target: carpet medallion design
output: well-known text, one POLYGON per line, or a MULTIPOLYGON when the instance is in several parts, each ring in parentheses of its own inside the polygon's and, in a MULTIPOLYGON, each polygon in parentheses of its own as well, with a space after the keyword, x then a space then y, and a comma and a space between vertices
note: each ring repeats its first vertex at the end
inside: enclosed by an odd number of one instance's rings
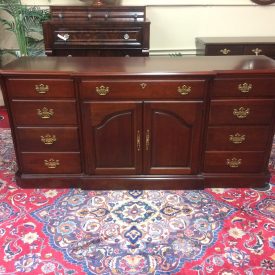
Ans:
POLYGON ((58 199, 53 205, 44 207, 31 214, 45 225, 43 230, 49 237, 54 248, 60 250, 68 260, 82 265, 85 271, 91 274, 150 274, 150 268, 157 266, 159 274, 179 271, 185 261, 194 260, 202 256, 206 249, 216 241, 218 232, 222 229, 224 219, 235 211, 235 208, 223 202, 216 201, 213 196, 204 192, 180 191, 175 192, 161 191, 125 191, 93 192, 78 190, 72 190, 58 199))
POLYGON ((270 198, 266 198, 258 203, 256 207, 259 212, 267 217, 272 219, 275 220, 275 200, 270 198))

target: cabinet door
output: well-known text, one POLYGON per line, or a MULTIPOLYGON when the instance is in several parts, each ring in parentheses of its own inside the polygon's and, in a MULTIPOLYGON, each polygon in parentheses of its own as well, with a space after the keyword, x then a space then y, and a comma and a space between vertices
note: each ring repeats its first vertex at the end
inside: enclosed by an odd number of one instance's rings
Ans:
POLYGON ((84 103, 83 114, 83 133, 86 167, 86 172, 90 174, 96 174, 100 175, 105 174, 136 174, 141 172, 141 164, 142 152, 141 148, 142 122, 142 104, 138 102, 108 102, 88 102, 84 103))
POLYGON ((201 148, 200 139, 201 141, 203 104, 201 102, 167 102, 163 103, 159 102, 145 102, 144 127, 144 168, 146 174, 175 174, 193 174, 198 172, 201 148))

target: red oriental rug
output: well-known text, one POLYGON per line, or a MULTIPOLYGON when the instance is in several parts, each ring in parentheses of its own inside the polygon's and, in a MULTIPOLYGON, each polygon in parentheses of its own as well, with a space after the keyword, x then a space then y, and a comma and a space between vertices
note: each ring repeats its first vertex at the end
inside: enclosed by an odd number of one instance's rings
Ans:
MULTIPOLYGON (((76 189, 22 189, 17 186, 14 180, 16 165, 11 138, 5 111, 2 109, 0 114, 5 118, 0 121, 0 254, 0 274, 106 274, 118 275, 181 274, 195 275, 206 274, 230 275, 237 274, 242 275, 275 274, 275 177, 274 174, 268 190, 240 189, 208 189, 201 191, 139 191, 91 191, 76 189)), ((269 168, 275 172, 275 158, 274 146, 269 168)))

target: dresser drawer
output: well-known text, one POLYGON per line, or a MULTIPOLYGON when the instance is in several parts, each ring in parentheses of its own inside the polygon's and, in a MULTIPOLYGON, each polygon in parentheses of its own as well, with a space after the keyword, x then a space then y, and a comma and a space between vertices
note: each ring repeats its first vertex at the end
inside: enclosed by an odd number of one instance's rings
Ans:
POLYGON ((12 98, 71 98, 75 97, 73 81, 68 79, 26 79, 12 78, 7 80, 7 85, 9 92, 9 96, 12 98))
POLYGON ((249 127, 247 126, 225 126, 221 127, 209 127, 207 133, 207 143, 206 150, 210 151, 211 150, 218 150, 241 151, 264 151, 266 147, 270 134, 270 127, 258 126, 249 127))
POLYGON ((47 174, 63 174, 61 173, 70 174, 77 174, 81 173, 80 153, 21 153, 22 166, 21 164, 23 174, 24 173, 47 174))
POLYGON ((68 152, 75 152, 79 151, 79 141, 78 128, 74 127, 41 127, 37 128, 29 127, 17 127, 16 131, 19 143, 19 150, 22 152, 63 152, 61 151, 68 152))
POLYGON ((241 45, 219 44, 217 45, 208 45, 206 46, 205 55, 214 55, 212 56, 219 55, 242 55, 244 50, 244 47, 241 45))
POLYGON ((262 100, 225 100, 227 101, 219 100, 213 100, 210 105, 209 125, 222 125, 231 124, 237 125, 254 124, 270 124, 271 121, 273 121, 275 101, 273 100, 262 100))
POLYGON ((244 48, 244 54, 247 55, 261 55, 274 56, 275 54, 275 44, 271 45, 261 44, 256 44, 254 45, 246 45, 244 48))
POLYGON ((206 152, 205 157, 204 168, 204 172, 223 173, 258 173, 262 171, 266 160, 264 152, 206 152))
POLYGON ((48 125, 76 125, 77 121, 76 116, 76 104, 74 100, 59 101, 55 100, 49 100, 39 101, 31 100, 27 101, 21 100, 13 100, 11 106, 12 104, 12 109, 13 119, 16 125, 20 126, 27 125, 25 126, 35 125, 39 126, 48 125))
POLYGON ((82 27, 78 28, 74 27, 70 24, 69 28, 63 25, 61 29, 56 29, 53 34, 54 36, 54 48, 60 48, 64 47, 66 48, 75 46, 85 48, 88 46, 96 46, 102 48, 107 47, 112 47, 112 48, 125 46, 132 48, 140 48, 142 45, 142 41, 143 27, 135 27, 127 26, 126 28, 115 26, 111 24, 109 26, 105 25, 104 27, 100 26, 94 29, 89 29, 89 26, 86 24, 84 28, 82 27))
POLYGON ((221 97, 245 97, 243 98, 252 97, 266 97, 270 96, 274 97, 275 93, 275 78, 263 78, 259 79, 255 78, 235 78, 233 79, 227 78, 225 79, 220 79, 214 80, 214 84, 211 92, 211 96, 216 98, 221 97))
POLYGON ((82 80, 80 86, 81 99, 101 99, 106 98, 111 99, 134 99, 132 98, 141 99, 158 99, 162 98, 177 99, 203 99, 205 92, 206 80, 176 80, 152 81, 154 80, 127 81, 98 81, 82 80))
MULTIPOLYGON (((99 22, 119 22, 139 22, 145 20, 146 8, 145 6, 139 6, 105 5, 100 6, 100 5, 67 6, 63 5, 59 6, 53 5, 55 6, 50 6, 50 10, 51 18, 55 22, 59 22, 62 17, 62 22, 75 22, 76 20, 79 22, 86 22, 92 24, 99 22)), ((85 0, 81 2, 95 2, 85 0)), ((104 1, 107 2, 116 2, 114 1, 104 1)), ((103 1, 96 1, 99 2, 105 2, 103 1)))

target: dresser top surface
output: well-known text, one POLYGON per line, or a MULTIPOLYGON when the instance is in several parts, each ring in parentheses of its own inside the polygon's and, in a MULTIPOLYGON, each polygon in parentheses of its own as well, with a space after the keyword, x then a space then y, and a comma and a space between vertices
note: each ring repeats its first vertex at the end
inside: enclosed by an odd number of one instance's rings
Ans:
POLYGON ((196 39, 206 44, 237 44, 235 43, 244 44, 275 44, 275 37, 197 37, 196 39))
POLYGON ((206 74, 206 75, 225 72, 270 72, 275 73, 275 61, 264 56, 209 56, 161 57, 154 56, 154 57, 69 57, 22 57, 10 63, 1 69, 0 73, 5 74, 24 74, 35 73, 40 74, 44 73, 53 74, 61 74, 101 75, 159 75, 206 74))

